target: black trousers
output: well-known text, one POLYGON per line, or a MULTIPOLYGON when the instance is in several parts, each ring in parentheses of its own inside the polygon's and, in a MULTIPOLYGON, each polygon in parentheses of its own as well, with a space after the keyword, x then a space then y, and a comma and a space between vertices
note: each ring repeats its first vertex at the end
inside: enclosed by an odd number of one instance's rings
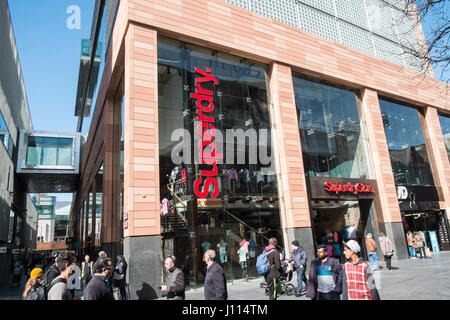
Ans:
POLYGON ((385 257, 386 265, 387 269, 390 270, 392 269, 391 263, 392 257, 393 256, 383 256, 385 257))
POLYGON ((278 278, 273 278, 270 274, 268 275, 265 278, 267 286, 270 300, 276 300, 277 298, 277 292, 278 278))

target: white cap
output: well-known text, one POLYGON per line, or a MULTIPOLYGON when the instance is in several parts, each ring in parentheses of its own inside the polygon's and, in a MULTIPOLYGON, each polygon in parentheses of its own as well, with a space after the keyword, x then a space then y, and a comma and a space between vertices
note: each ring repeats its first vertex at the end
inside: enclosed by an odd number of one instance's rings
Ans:
POLYGON ((345 246, 349 248, 349 249, 355 253, 359 253, 361 249, 359 243, 353 240, 349 240, 346 244, 344 241, 345 246))

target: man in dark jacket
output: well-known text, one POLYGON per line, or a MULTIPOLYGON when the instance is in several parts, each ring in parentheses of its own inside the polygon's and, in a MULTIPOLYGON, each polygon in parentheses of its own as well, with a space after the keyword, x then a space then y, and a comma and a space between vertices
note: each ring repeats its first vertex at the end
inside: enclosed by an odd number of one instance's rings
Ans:
POLYGON ((224 272, 222 268, 215 260, 216 254, 214 250, 207 250, 204 255, 204 260, 207 266, 204 284, 204 292, 205 300, 227 300, 228 297, 227 292, 226 278, 224 272))
POLYGON ((291 257, 288 262, 293 263, 297 273, 297 278, 298 284, 297 286, 296 297, 300 297, 302 288, 303 281, 307 287, 308 282, 305 274, 306 268, 307 258, 304 249, 300 246, 298 241, 294 240, 291 244, 291 257))
POLYGON ((112 272, 112 268, 108 266, 106 260, 97 260, 96 265, 95 273, 91 280, 86 287, 84 293, 84 300, 115 300, 112 292, 105 282, 105 278, 112 272))
POLYGON ((276 238, 269 238, 269 245, 265 249, 265 253, 267 254, 267 258, 270 266, 270 270, 265 276, 267 286, 270 300, 277 300, 277 290, 278 280, 281 275, 281 266, 280 253, 276 250, 277 240, 276 238))
POLYGON ((324 245, 319 245, 317 249, 317 258, 311 262, 309 273, 309 279, 307 289, 307 297, 316 300, 340 300, 340 295, 342 292, 342 288, 343 270, 339 261, 338 260, 327 255, 327 247, 324 245))
POLYGON ((162 286, 162 292, 167 292, 167 300, 185 300, 185 286, 184 275, 182 271, 175 266, 174 256, 168 256, 165 261, 165 267, 168 273, 168 282, 167 286, 162 286))

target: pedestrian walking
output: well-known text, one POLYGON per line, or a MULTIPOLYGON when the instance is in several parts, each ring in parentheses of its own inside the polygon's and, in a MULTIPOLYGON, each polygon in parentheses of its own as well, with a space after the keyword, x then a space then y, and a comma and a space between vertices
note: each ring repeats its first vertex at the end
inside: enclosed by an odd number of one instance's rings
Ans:
POLYGON ((81 279, 83 283, 83 288, 86 288, 87 285, 92 278, 93 272, 93 263, 94 262, 90 261, 90 257, 87 253, 85 256, 85 260, 82 262, 81 267, 81 279))
POLYGON ((124 256, 123 255, 119 255, 118 257, 117 255, 117 262, 115 268, 113 272, 112 282, 113 286, 113 291, 118 290, 120 294, 120 299, 123 300, 127 300, 126 287, 126 281, 127 263, 124 256))
POLYGON ((412 232, 410 231, 408 231, 407 235, 407 239, 409 254, 410 257, 414 257, 416 256, 415 253, 414 236, 412 232))
POLYGON ((372 271, 375 271, 379 269, 378 264, 377 245, 373 237, 372 233, 368 233, 365 241, 366 247, 371 265, 372 271))
POLYGON ((420 259, 422 259, 426 258, 425 255, 424 247, 425 245, 424 239, 420 233, 418 232, 416 232, 414 236, 414 245, 416 253, 416 258, 419 253, 420 255, 420 259))
POLYGON ((216 255, 215 250, 207 250, 204 255, 204 261, 207 266, 205 278, 204 283, 204 294, 205 300, 227 300, 228 296, 227 291, 226 279, 225 274, 222 267, 215 261, 216 255))
POLYGON ((389 271, 392 271, 391 260, 394 253, 393 245, 390 239, 382 232, 380 232, 379 235, 379 241, 382 252, 386 262, 386 266, 389 271))
POLYGON ((359 244, 355 240, 351 240, 344 244, 344 255, 348 261, 344 265, 342 284, 342 300, 380 300, 379 296, 372 273, 370 265, 359 257, 361 249, 359 244))
POLYGON ((309 277, 307 289, 307 297, 313 300, 340 300, 340 295, 342 291, 342 286, 343 272, 342 267, 338 259, 329 256, 327 250, 327 246, 322 244, 317 247, 317 258, 311 262, 309 273, 309 277))
POLYGON ((71 300, 78 299, 72 293, 67 286, 67 280, 72 274, 71 266, 77 261, 73 262, 73 258, 66 253, 60 253, 56 259, 56 265, 60 273, 56 278, 52 281, 47 289, 47 300, 71 300))
POLYGON ((269 243, 264 252, 266 255, 270 270, 265 276, 265 279, 267 286, 269 298, 271 300, 277 300, 277 290, 279 279, 281 275, 282 269, 279 251, 276 250, 277 240, 276 238, 270 238, 269 243))
POLYGON ((105 280, 109 277, 113 270, 106 260, 107 259, 101 259, 96 261, 96 269, 94 269, 94 274, 91 280, 85 289, 84 294, 84 300, 115 300, 113 294, 112 290, 108 287, 105 280))
POLYGON ((11 287, 15 287, 13 286, 19 287, 22 276, 23 271, 23 267, 22 263, 18 260, 17 259, 14 263, 13 268, 12 278, 11 287))
MULTIPOLYGON (((112 284, 112 280, 113 272, 109 272, 105 278, 105 281, 109 289, 113 292, 112 284)), ((114 270, 114 268, 113 264, 112 259, 108 258, 104 259, 104 260, 109 269, 114 270)), ((101 261, 103 261, 102 259, 101 261)))
POLYGON ((305 252, 303 248, 302 248, 297 240, 293 240, 291 244, 291 257, 287 263, 293 263, 297 274, 297 279, 298 285, 297 283, 296 297, 300 297, 303 286, 303 281, 307 288, 308 282, 306 275, 306 269, 307 257, 305 252))
POLYGON ((59 255, 56 253, 53 255, 54 259, 54 263, 50 265, 45 273, 44 278, 44 284, 48 291, 48 288, 54 279, 60 275, 60 272, 57 264, 57 260, 59 255))
POLYGON ((96 269, 96 265, 98 261, 107 259, 108 258, 106 253, 105 251, 101 251, 98 253, 98 257, 93 266, 94 273, 96 269))
POLYGON ((183 271, 175 266, 175 261, 172 256, 168 256, 165 261, 165 268, 168 274, 167 286, 162 286, 161 291, 167 294, 167 300, 185 300, 185 283, 183 271))
POLYGON ((22 295, 24 300, 45 300, 46 298, 44 285, 43 278, 43 270, 40 268, 34 268, 30 273, 30 277, 26 283, 24 291, 22 295))

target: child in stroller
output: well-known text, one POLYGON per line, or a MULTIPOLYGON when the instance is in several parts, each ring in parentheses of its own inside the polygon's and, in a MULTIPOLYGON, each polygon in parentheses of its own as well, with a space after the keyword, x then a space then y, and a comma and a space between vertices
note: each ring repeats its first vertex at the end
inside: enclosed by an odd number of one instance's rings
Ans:
MULTIPOLYGON (((281 294, 285 293, 286 295, 290 296, 295 294, 296 290, 295 286, 291 283, 289 282, 292 280, 294 267, 293 263, 289 263, 289 264, 284 260, 284 256, 283 255, 282 264, 282 270, 277 290, 279 290, 278 293, 281 294)), ((267 295, 269 294, 268 290, 267 285, 265 282, 261 282, 263 283, 260 283, 260 288, 265 288, 265 294, 267 295)))

